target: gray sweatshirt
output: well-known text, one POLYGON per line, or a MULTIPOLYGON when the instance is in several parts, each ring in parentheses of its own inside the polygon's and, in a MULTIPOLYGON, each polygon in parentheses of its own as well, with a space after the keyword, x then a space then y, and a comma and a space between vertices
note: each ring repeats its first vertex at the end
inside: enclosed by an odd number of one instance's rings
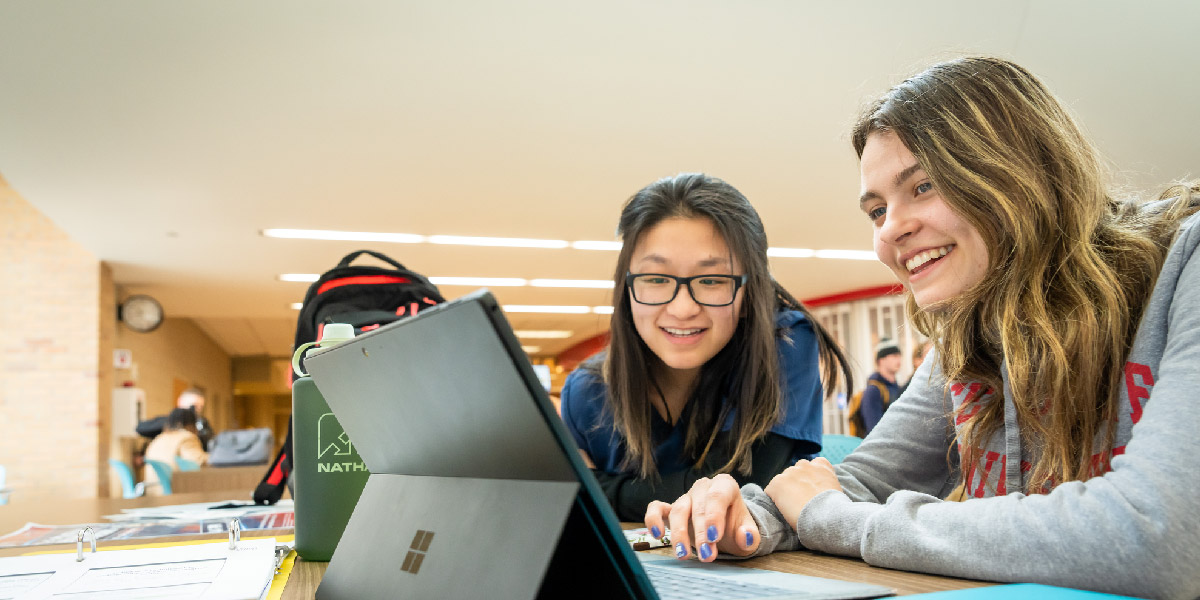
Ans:
POLYGON ((944 381, 935 356, 924 362, 904 395, 897 400, 862 444, 835 469, 844 492, 829 491, 819 494, 803 509, 793 530, 760 487, 748 484, 741 491, 764 536, 757 554, 805 547, 829 553, 857 557, 875 566, 1005 582, 1032 582, 1130 595, 1169 598, 1200 597, 1200 465, 1195 454, 1200 450, 1200 270, 1200 216, 1188 217, 1168 254, 1125 365, 1120 418, 1109 471, 1102 451, 1093 460, 1100 477, 1064 483, 1045 494, 1022 494, 1032 451, 1017 425, 1005 370, 1003 394, 995 394, 971 384, 951 386, 949 402, 956 408, 966 403, 1006 402, 1005 427, 990 440, 978 464, 969 467, 965 502, 943 501, 960 480, 959 458, 943 395, 944 381))

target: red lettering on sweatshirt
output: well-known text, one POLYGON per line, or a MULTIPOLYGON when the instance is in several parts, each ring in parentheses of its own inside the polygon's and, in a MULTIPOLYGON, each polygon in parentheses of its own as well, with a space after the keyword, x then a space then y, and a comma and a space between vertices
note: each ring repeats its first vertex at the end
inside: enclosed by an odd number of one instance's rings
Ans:
MULTIPOLYGON (((990 391, 990 388, 982 389, 982 384, 975 382, 966 387, 967 393, 960 407, 959 412, 955 419, 955 425, 961 425, 977 414, 982 407, 982 403, 977 402, 990 391)), ((957 395, 961 393, 963 389, 963 384, 955 384, 952 388, 952 394, 957 395)))
POLYGON ((1102 475, 1112 470, 1112 459, 1125 453, 1125 446, 1114 447, 1110 452, 1097 453, 1091 457, 1091 476, 1097 476, 1102 475))
POLYGON ((1131 419, 1134 424, 1138 423, 1142 415, 1144 401, 1150 398, 1150 389, 1154 384, 1154 378, 1148 366, 1128 361, 1125 367, 1125 381, 1131 408, 1131 419), (1140 377, 1141 382, 1140 386, 1135 380, 1135 375, 1140 377))
POLYGON ((974 493, 975 497, 980 498, 984 497, 985 484, 988 480, 995 461, 1000 457, 999 453, 993 451, 986 452, 986 459, 984 464, 983 471, 980 475, 978 487, 974 493))

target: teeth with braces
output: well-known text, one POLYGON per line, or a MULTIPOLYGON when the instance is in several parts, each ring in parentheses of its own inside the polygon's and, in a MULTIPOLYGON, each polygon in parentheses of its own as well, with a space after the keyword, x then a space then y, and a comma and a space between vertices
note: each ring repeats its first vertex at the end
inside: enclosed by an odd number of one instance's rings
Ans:
POLYGON ((944 256, 953 249, 954 245, 948 245, 943 247, 930 250, 921 253, 908 260, 905 264, 906 269, 911 272, 915 269, 934 259, 944 256))
POLYGON ((699 329, 680 329, 666 328, 662 328, 669 333, 673 335, 680 336, 685 336, 694 334, 703 330, 699 329))

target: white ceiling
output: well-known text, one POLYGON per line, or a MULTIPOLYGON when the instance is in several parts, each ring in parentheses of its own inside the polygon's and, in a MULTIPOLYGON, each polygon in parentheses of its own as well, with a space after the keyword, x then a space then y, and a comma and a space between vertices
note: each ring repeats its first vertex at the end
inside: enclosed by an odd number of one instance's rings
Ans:
MULTIPOLYGON (((258 231, 273 227, 610 241, 622 201, 660 176, 701 169, 741 188, 759 209, 774 247, 870 249, 870 228, 857 210, 858 169, 845 132, 859 105, 924 64, 967 51, 1010 56, 1038 74, 1075 110, 1127 186, 1149 190, 1173 178, 1199 174, 1200 140, 1194 120, 1200 92, 1200 51, 1194 36, 1200 3, 1189 1, 858 2, 730 1, 320 2, 271 1, 215 2, 0 0, 0 172, 18 193, 99 258, 111 264, 122 294, 147 293, 161 300, 169 316, 192 318, 232 355, 288 354, 296 315, 288 305, 301 299, 307 284, 278 282, 277 274, 322 272, 361 243, 266 239, 258 231)), ((615 252, 371 244, 426 275, 610 279, 615 252)), ((775 258, 775 276, 799 297, 807 298, 892 282, 888 271, 871 261, 775 258)), ((513 315, 514 328, 573 330, 570 340, 529 342, 551 355, 606 328, 607 316, 513 315)), ((495 288, 501 303, 604 305, 608 290, 495 288)), ((470 289, 445 286, 449 298, 470 289)))

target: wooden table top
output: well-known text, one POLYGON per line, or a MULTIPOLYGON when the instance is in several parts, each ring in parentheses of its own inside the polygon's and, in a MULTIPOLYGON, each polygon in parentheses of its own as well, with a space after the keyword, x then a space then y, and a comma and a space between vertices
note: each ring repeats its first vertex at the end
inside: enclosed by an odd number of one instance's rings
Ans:
MULTIPOLYGON (((723 563, 841 580, 870 583, 892 588, 900 595, 904 595, 993 585, 989 583, 873 567, 860 560, 805 551, 773 554, 744 561, 732 561, 723 563)), ((51 525, 103 522, 103 515, 116 513, 121 509, 237 499, 245 494, 244 489, 233 492, 204 492, 132 499, 61 499, 0 505, 0 536, 12 532, 29 522, 51 525)), ((283 594, 283 600, 312 599, 328 564, 297 559, 283 594)), ((102 547, 109 544, 126 545, 147 542, 162 542, 226 539, 225 534, 215 534, 101 542, 102 547)), ((63 549, 74 550, 74 543, 70 545, 0 548, 0 556, 14 556, 36 551, 63 549)), ((295 532, 290 529, 244 531, 246 537, 289 535, 295 532)), ((670 548, 659 548, 648 552, 670 555, 670 548)), ((622 523, 623 528, 641 527, 641 523, 622 523)))
MULTIPOLYGON (((794 551, 774 554, 742 561, 730 561, 721 563, 848 581, 875 584, 894 589, 898 595, 906 595, 994 585, 989 582, 975 581, 874 567, 859 559, 846 558, 808 551, 794 551)), ((309 562, 297 558, 282 600, 296 600, 312 598, 329 562, 309 562)), ((646 551, 669 556, 673 555, 668 547, 646 551)), ((642 523, 621 523, 623 529, 642 527, 642 523)))

